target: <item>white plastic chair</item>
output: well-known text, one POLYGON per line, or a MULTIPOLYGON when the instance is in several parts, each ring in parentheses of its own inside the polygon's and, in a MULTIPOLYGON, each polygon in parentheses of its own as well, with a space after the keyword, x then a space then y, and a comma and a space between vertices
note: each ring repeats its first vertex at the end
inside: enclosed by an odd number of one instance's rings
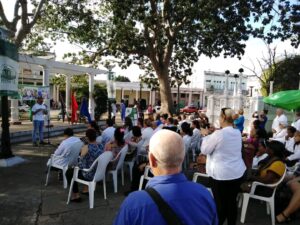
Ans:
POLYGON ((274 198, 276 190, 279 184, 283 181, 287 171, 287 169, 285 169, 285 171, 282 177, 276 183, 272 184, 266 184, 258 182, 253 182, 251 188, 250 193, 243 193, 243 200, 241 216, 241 223, 244 223, 247 209, 249 201, 250 198, 257 199, 263 201, 265 201, 267 204, 267 214, 269 215, 271 211, 271 217, 272 225, 275 225, 275 209, 274 198), (261 186, 266 187, 273 188, 273 192, 271 196, 269 197, 260 196, 255 194, 254 194, 257 187, 257 186, 261 186))
POLYGON ((45 187, 46 185, 47 187, 50 174, 51 168, 52 167, 63 170, 62 171, 63 181, 63 187, 66 189, 68 185, 67 182, 66 175, 66 171, 67 171, 69 166, 76 166, 78 162, 78 159, 80 151, 83 145, 84 144, 80 141, 79 141, 70 145, 66 152, 67 153, 62 156, 57 156, 53 154, 51 155, 50 160, 48 167, 48 170, 46 178, 45 187), (68 158, 67 163, 63 165, 55 163, 55 162, 61 160, 65 160, 63 159, 68 158))
POLYGON ((80 167, 75 167, 74 170, 73 177, 71 181, 68 197, 67 204, 69 204, 72 192, 72 189, 75 181, 76 182, 81 183, 88 186, 89 194, 89 206, 91 210, 94 206, 94 192, 96 187, 96 183, 102 180, 103 181, 103 185, 104 199, 106 199, 106 185, 105 176, 106 170, 108 163, 112 160, 113 156, 113 155, 111 151, 107 151, 103 153, 93 162, 93 163, 91 167, 88 169, 83 169, 81 170, 87 172, 91 171, 97 164, 97 168, 94 177, 92 181, 88 181, 78 178, 79 168, 80 167))
POLYGON ((124 160, 128 150, 128 145, 125 145, 119 153, 117 157, 115 158, 119 160, 118 161, 116 168, 113 170, 108 171, 109 174, 112 174, 114 186, 114 192, 117 193, 117 185, 118 171, 122 170, 121 171, 122 180, 122 184, 124 187, 124 170, 123 168, 124 160))
MULTIPOLYGON (((203 173, 197 172, 195 172, 193 176, 193 182, 197 183, 198 177, 202 177, 207 179, 210 177, 208 175, 203 173)), ((207 187, 207 189, 211 194, 213 198, 213 193, 211 189, 212 188, 207 187)))
POLYGON ((145 180, 150 180, 152 177, 149 176, 149 173, 151 170, 150 166, 146 166, 145 168, 144 175, 141 176, 139 186, 139 190, 142 190, 143 186, 144 179, 145 180))
POLYGON ((136 149, 137 153, 136 151, 136 155, 132 160, 128 161, 124 161, 124 166, 128 166, 129 168, 130 180, 131 182, 133 178, 132 177, 132 172, 134 165, 137 160, 137 155, 140 148, 142 147, 143 142, 142 140, 138 142, 136 149))

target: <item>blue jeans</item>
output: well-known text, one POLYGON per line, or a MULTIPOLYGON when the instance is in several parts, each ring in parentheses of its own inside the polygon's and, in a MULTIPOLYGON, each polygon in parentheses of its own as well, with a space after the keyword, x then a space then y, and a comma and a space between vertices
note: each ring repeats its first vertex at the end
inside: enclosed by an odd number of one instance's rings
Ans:
POLYGON ((37 131, 39 134, 39 141, 42 142, 43 140, 43 133, 44 121, 42 121, 34 120, 33 123, 33 128, 32 139, 34 143, 36 142, 37 138, 37 131))

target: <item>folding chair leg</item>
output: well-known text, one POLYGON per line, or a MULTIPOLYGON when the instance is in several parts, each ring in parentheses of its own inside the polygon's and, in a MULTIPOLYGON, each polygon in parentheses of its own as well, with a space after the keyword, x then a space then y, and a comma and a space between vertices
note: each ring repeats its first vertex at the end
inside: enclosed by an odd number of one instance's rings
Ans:
POLYGON ((132 172, 134 164, 135 163, 130 163, 129 166, 130 172, 129 170, 130 176, 130 181, 132 181, 132 172))
POLYGON ((275 225, 275 209, 274 204, 274 200, 273 198, 269 204, 270 205, 271 217, 272 225, 275 225))
POLYGON ((249 201, 249 195, 248 193, 244 193, 243 196, 242 212, 241 213, 241 223, 244 223, 245 222, 245 218, 248 205, 249 201))
POLYGON ((103 180, 103 185, 104 197, 105 201, 107 199, 106 192, 106 185, 105 176, 103 180))
POLYGON ((122 182, 122 186, 124 186, 124 170, 122 166, 121 172, 122 182))
POLYGON ((267 215, 270 215, 270 206, 268 202, 266 202, 266 209, 267 215))
POLYGON ((70 187, 68 197, 67 204, 69 204, 72 192, 74 181, 73 177, 70 184, 70 187))
POLYGON ((66 189, 68 185, 66 175, 66 171, 68 170, 63 169, 62 173, 63 177, 63 185, 64 189, 66 189))
POLYGON ((94 207, 94 197, 95 183, 93 182, 91 182, 88 187, 89 187, 89 203, 90 209, 93 209, 94 207))
POLYGON ((117 193, 117 172, 116 170, 113 174, 112 172, 113 181, 114 189, 114 193, 117 193))
POLYGON ((49 185, 48 184, 48 180, 50 175, 51 166, 48 166, 48 169, 47 173, 45 186, 49 185))
POLYGON ((144 176, 143 174, 140 178, 139 189, 137 190, 142 190, 143 184, 144 176))

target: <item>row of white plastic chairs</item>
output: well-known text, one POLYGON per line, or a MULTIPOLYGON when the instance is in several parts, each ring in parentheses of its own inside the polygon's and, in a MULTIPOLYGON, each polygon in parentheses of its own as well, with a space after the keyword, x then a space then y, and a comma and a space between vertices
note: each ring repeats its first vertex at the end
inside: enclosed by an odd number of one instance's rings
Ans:
MULTIPOLYGON (((114 192, 117 193, 118 172, 121 172, 122 180, 122 185, 124 185, 124 170, 123 168, 124 164, 124 160, 128 150, 128 145, 124 146, 116 158, 118 158, 118 162, 115 169, 106 172, 108 163, 113 160, 113 156, 112 152, 108 151, 101 154, 94 162, 91 167, 87 169, 82 170, 86 172, 90 171, 96 167, 96 171, 94 177, 92 181, 86 181, 79 178, 78 176, 80 169, 76 166, 78 161, 78 157, 83 144, 79 143, 75 143, 71 145, 67 152, 69 152, 68 159, 68 163, 64 165, 55 164, 56 159, 60 157, 53 154, 51 156, 47 174, 45 186, 49 185, 48 184, 51 168, 56 168, 62 170, 63 180, 63 187, 67 188, 66 170, 71 167, 75 166, 72 180, 71 180, 67 204, 69 204, 73 186, 74 182, 82 183, 88 186, 89 192, 89 204, 90 208, 94 208, 94 193, 96 186, 97 182, 102 180, 103 182, 104 199, 106 199, 106 174, 111 174, 113 179, 114 188, 114 192)), ((134 162, 127 162, 127 165, 129 165, 130 171, 130 177, 132 180, 132 169, 134 162)))

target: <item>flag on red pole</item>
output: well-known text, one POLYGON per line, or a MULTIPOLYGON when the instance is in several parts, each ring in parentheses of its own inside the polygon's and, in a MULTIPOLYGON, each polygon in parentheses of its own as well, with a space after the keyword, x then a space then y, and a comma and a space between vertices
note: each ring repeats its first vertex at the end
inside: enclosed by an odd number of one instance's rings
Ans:
POLYGON ((74 95, 74 93, 72 93, 71 100, 71 106, 72 112, 71 119, 71 123, 77 122, 78 121, 77 112, 78 108, 78 104, 74 95))

